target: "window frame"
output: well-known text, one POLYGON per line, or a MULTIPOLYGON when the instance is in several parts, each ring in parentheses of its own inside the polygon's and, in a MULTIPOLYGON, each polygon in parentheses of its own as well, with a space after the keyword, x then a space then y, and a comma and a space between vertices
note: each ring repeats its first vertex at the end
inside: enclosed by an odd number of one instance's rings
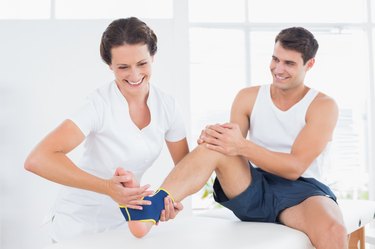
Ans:
MULTIPOLYGON (((250 33, 253 31, 278 31, 289 26, 302 26, 313 31, 328 31, 333 29, 338 31, 347 29, 352 30, 363 30, 368 39, 368 47, 369 51, 367 59, 369 84, 368 87, 369 91, 368 98, 370 101, 365 119, 367 121, 365 129, 368 135, 368 140, 365 145, 366 151, 365 167, 369 168, 369 183, 368 187, 369 197, 370 200, 375 200, 375 182, 370 180, 375 178, 375 94, 375 72, 371 69, 375 68, 375 64, 374 60, 375 56, 375 43, 374 39, 375 33, 375 17, 371 15, 375 12, 375 6, 371 6, 371 0, 365 0, 367 15, 366 20, 362 22, 344 23, 329 23, 325 22, 303 23, 270 23, 250 22, 248 10, 248 0, 245 1, 246 20, 243 22, 233 22, 229 23, 217 22, 194 22, 189 20, 189 29, 194 28, 221 29, 235 29, 244 31, 245 44, 250 44, 250 33)), ((249 46, 246 46, 245 67, 247 69, 245 73, 245 80, 250 87, 253 83, 251 79, 252 74, 250 65, 251 59, 249 46)))

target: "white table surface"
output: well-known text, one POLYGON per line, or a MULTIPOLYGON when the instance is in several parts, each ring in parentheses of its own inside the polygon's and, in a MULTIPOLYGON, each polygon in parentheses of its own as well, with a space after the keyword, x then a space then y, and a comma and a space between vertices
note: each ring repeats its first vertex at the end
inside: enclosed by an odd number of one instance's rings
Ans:
MULTIPOLYGON (((180 216, 171 221, 161 223, 159 226, 154 227, 148 235, 141 239, 134 238, 128 230, 119 230, 109 231, 93 235, 80 237, 76 239, 47 246, 45 249, 124 249, 130 248, 143 249, 159 248, 166 249, 204 248, 227 249, 243 249, 247 248, 256 249, 266 249, 270 248, 285 249, 313 249, 308 237, 302 232, 280 225, 267 223, 247 222, 241 222, 228 210, 223 208, 221 209, 204 212, 198 215, 184 216, 180 216)), ((346 226, 349 233, 374 220, 375 208, 375 201, 338 201, 342 209, 346 226)))
POLYGON ((242 222, 234 220, 208 217, 194 216, 188 217, 181 217, 169 222, 163 223, 153 228, 150 233, 141 239, 134 238, 128 230, 118 230, 110 231, 88 236, 84 236, 74 240, 61 243, 54 244, 47 247, 45 249, 110 249, 127 249, 125 248, 149 249, 153 248, 172 249, 196 248, 235 249, 249 248, 254 249, 266 249, 270 248, 287 249, 311 249, 313 248, 307 236, 303 233, 285 226, 265 223, 246 222, 242 222))

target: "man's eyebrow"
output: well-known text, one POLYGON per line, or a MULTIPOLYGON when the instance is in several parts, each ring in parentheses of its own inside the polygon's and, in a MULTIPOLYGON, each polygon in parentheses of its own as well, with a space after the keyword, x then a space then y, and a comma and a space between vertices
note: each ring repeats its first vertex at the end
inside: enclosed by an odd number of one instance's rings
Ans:
POLYGON ((286 60, 285 63, 291 64, 295 64, 297 62, 290 60, 286 60))

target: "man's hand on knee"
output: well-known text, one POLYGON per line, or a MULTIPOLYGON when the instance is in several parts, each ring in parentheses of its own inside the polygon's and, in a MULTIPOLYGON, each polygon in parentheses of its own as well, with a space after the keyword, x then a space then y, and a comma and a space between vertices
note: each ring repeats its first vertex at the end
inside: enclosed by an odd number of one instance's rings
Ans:
POLYGON ((227 123, 223 124, 219 124, 206 126, 206 128, 202 131, 198 141, 199 144, 204 144, 207 148, 221 153, 228 156, 234 156, 241 155, 240 151, 245 147, 246 143, 246 138, 244 137, 238 124, 232 123, 227 123))

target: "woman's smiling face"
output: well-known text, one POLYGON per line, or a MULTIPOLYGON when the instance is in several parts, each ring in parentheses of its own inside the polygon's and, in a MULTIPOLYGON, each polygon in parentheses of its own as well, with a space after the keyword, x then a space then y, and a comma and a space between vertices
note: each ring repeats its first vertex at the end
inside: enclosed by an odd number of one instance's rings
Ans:
POLYGON ((133 44, 135 45, 123 44, 125 45, 118 46, 111 49, 111 53, 112 59, 110 67, 114 73, 116 80, 117 85, 119 86, 120 90, 131 91, 136 91, 137 89, 141 89, 148 88, 149 81, 152 73, 152 69, 151 65, 153 61, 153 58, 150 54, 148 48, 146 44, 133 44))

